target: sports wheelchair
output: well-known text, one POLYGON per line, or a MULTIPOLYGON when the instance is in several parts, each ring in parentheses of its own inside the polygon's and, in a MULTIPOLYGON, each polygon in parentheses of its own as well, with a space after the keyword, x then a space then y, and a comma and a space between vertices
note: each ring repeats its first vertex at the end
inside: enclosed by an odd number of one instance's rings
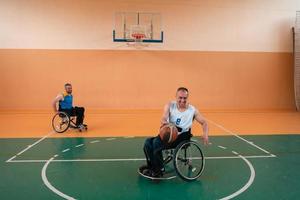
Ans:
POLYGON ((195 180, 200 177, 204 169, 205 161, 204 156, 201 149, 199 144, 194 140, 185 140, 178 144, 175 149, 169 149, 163 150, 163 162, 165 167, 169 162, 173 161, 173 165, 177 175, 181 178, 186 181, 191 181, 195 180))
POLYGON ((84 127, 77 127, 75 122, 75 118, 74 116, 70 116, 65 112, 59 111, 53 116, 52 121, 52 126, 54 131, 58 133, 62 133, 68 130, 68 128, 74 128, 79 130, 80 132, 84 130, 87 130, 87 126, 85 125, 82 126, 84 127))
MULTIPOLYGON (((200 177, 204 169, 205 159, 200 146, 197 141, 189 139, 191 140, 185 140, 178 144, 175 148, 171 149, 165 149, 162 151, 163 157, 164 172, 162 173, 167 175, 166 170, 167 165, 173 160, 173 167, 177 175, 181 178, 186 181, 191 181, 195 180, 200 177)), ((138 173, 142 176, 152 180, 166 180, 171 179, 177 176, 172 176, 166 177, 166 176, 155 178, 157 177, 151 177, 144 174, 138 169, 138 173)))

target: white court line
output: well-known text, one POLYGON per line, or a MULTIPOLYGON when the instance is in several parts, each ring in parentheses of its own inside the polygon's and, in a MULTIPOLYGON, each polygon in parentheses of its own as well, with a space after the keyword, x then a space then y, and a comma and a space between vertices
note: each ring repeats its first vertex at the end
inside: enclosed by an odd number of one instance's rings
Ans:
POLYGON ((17 157, 16 155, 12 157, 8 160, 5 162, 10 162, 17 157))
POLYGON ((228 149, 226 147, 220 145, 217 147, 224 149, 228 149))
POLYGON ((106 140, 110 141, 111 140, 115 140, 117 138, 107 138, 106 140))
POLYGON ((71 149, 69 148, 66 149, 62 151, 63 153, 69 151, 71 149))
POLYGON ((54 158, 55 157, 53 157, 49 159, 43 167, 41 174, 42 178, 43 181, 46 186, 52 191, 56 194, 65 199, 71 200, 75 200, 75 198, 69 196, 61 192, 51 185, 51 184, 48 180, 46 175, 46 171, 48 166, 50 163, 54 158))
MULTIPOLYGON (((22 151, 18 153, 17 152, 17 156, 22 154, 23 152, 22 151)), ((32 145, 27 145, 27 148, 30 148, 31 146, 32 145)))
POLYGON ((238 155, 238 153, 234 151, 232 151, 233 154, 238 155))
POLYGON ((229 133, 234 136, 240 139, 253 146, 268 154, 272 154, 271 153, 264 149, 254 144, 254 143, 247 140, 238 135, 222 126, 222 125, 216 123, 216 122, 209 120, 206 118, 208 122, 209 121, 211 123, 224 130, 228 133, 229 133))
MULTIPOLYGON (((116 159, 84 159, 60 160, 53 160, 50 162, 113 162, 132 161, 145 161, 145 158, 118 158, 116 159)), ((41 163, 49 161, 47 160, 13 160, 8 162, 17 163, 41 163)), ((242 157, 250 159, 253 158, 272 158, 277 157, 274 155, 258 155, 254 156, 244 156, 242 157)), ((229 156, 225 157, 225 156, 223 157, 204 157, 205 161, 207 159, 238 159, 241 157, 237 156, 229 156)))
POLYGON ((18 153, 14 156, 7 160, 6 162, 9 162, 14 159, 17 155, 21 155, 22 154, 31 148, 45 139, 54 133, 54 131, 49 132, 47 135, 46 135, 34 143, 30 145, 29 145, 24 149, 18 153))
POLYGON ((230 195, 222 198, 219 200, 228 200, 233 198, 237 196, 245 191, 250 187, 254 180, 255 176, 255 171, 251 163, 244 157, 240 155, 238 156, 243 159, 249 167, 250 169, 250 173, 251 171, 250 177, 248 181, 241 189, 230 195))
POLYGON ((83 146, 85 144, 78 144, 80 145, 76 145, 75 148, 77 148, 83 146))
POLYGON ((176 178, 177 176, 163 177, 159 177, 161 178, 157 177, 158 178, 149 176, 148 176, 142 173, 138 170, 138 172, 140 175, 141 176, 142 176, 149 179, 154 180, 170 180, 176 178))
POLYGON ((97 143, 101 141, 98 140, 94 140, 94 141, 89 142, 91 143, 97 143))

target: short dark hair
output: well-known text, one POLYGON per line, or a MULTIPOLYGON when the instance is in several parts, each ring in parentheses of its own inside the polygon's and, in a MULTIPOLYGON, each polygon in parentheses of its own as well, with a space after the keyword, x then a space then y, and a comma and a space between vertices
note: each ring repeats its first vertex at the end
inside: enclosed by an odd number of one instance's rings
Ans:
POLYGON ((64 87, 71 86, 72 86, 70 83, 66 83, 64 86, 64 87))
POLYGON ((179 87, 177 90, 177 92, 181 91, 185 91, 185 92, 189 93, 188 89, 184 87, 179 87))

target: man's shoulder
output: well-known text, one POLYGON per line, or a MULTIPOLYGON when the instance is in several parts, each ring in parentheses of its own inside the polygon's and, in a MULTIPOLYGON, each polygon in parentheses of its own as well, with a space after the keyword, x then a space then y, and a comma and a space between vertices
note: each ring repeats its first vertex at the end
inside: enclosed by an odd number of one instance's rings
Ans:
POLYGON ((63 93, 58 93, 60 94, 57 94, 56 98, 63 98, 64 97, 63 93))
POLYGON ((67 92, 63 92, 60 94, 64 97, 68 96, 72 97, 74 95, 70 94, 66 93, 67 92))
POLYGON ((189 109, 196 111, 197 109, 194 105, 190 104, 189 105, 189 109))
POLYGON ((172 107, 176 106, 176 101, 169 101, 167 104, 167 106, 171 108, 172 107))

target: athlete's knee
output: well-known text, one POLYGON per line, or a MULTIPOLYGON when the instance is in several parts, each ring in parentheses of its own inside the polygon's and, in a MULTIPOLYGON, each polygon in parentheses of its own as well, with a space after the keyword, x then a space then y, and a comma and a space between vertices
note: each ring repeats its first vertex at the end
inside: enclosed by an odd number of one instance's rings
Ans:
POLYGON ((151 149, 152 147, 152 138, 147 138, 145 141, 144 145, 144 149, 151 149))
POLYGON ((77 107, 77 110, 82 113, 86 110, 85 109, 84 107, 77 107))
POLYGON ((78 107, 77 110, 78 115, 80 116, 84 116, 84 108, 82 107, 78 107))
POLYGON ((156 149, 161 149, 165 146, 164 145, 160 138, 159 137, 155 137, 153 140, 153 148, 156 149))

